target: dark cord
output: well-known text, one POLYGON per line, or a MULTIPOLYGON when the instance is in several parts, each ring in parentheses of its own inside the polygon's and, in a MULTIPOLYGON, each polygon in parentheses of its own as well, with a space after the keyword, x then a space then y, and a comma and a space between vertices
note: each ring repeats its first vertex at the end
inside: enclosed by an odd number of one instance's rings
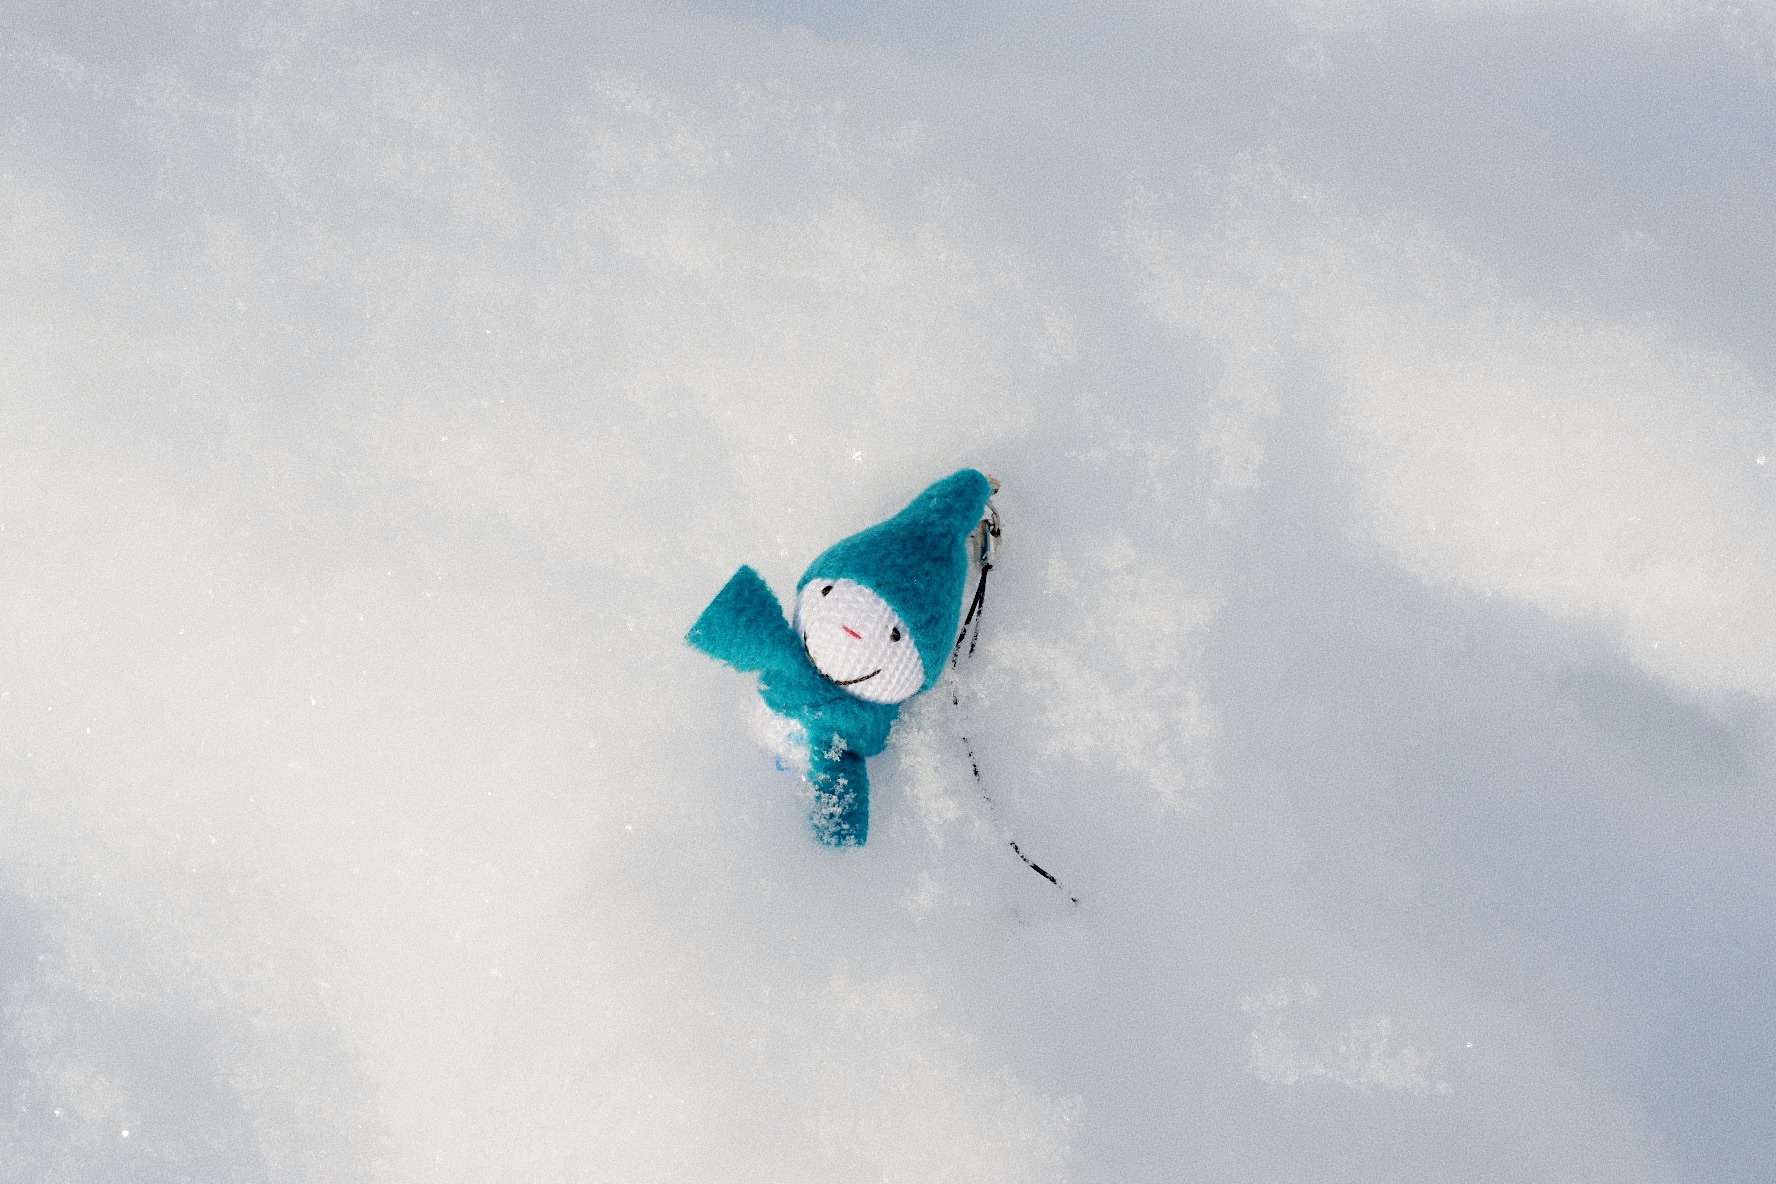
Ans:
MULTIPOLYGON (((956 670, 963 640, 969 637, 969 627, 973 625, 973 637, 969 640, 968 655, 973 656, 978 641, 981 618, 984 614, 984 603, 987 577, 993 566, 991 558, 1001 530, 995 513, 981 524, 982 536, 980 548, 981 568, 974 594, 952 651, 951 663, 952 671, 956 670)), ((999 821, 996 807, 986 789, 971 743, 963 736, 974 781, 995 820, 999 821)), ((1016 841, 1006 833, 1005 838, 1011 849, 1023 863, 1061 891, 1067 892, 1055 876, 1024 854, 1016 841)), ((952 685, 952 704, 959 708, 959 689, 954 679, 952 685)), ((1079 899, 1068 892, 1068 898, 1074 905, 1079 905, 1079 899)))

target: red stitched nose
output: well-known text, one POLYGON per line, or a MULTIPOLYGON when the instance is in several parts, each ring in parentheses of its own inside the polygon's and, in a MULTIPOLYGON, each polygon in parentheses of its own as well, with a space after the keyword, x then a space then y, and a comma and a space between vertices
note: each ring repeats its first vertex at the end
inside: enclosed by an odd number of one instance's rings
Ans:
POLYGON ((851 628, 847 625, 842 626, 842 630, 855 639, 862 639, 861 634, 851 628))

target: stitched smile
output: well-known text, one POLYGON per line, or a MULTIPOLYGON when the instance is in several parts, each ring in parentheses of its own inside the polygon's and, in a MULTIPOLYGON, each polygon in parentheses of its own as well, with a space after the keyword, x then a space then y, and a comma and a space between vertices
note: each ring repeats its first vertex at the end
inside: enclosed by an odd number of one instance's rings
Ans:
POLYGON ((833 680, 836 685, 845 686, 853 685, 873 677, 881 672, 882 668, 877 668, 875 671, 855 679, 847 680, 833 680))

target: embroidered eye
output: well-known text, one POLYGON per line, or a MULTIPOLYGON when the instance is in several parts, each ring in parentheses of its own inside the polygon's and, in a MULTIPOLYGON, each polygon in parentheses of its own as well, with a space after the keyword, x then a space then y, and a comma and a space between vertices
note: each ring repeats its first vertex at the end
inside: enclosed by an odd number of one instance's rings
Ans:
POLYGON ((890 642, 897 642, 901 640, 901 632, 898 627, 896 627, 891 629, 890 636, 890 642))
POLYGON ((823 597, 829 595, 833 589, 833 585, 829 584, 821 587, 821 594, 823 597))

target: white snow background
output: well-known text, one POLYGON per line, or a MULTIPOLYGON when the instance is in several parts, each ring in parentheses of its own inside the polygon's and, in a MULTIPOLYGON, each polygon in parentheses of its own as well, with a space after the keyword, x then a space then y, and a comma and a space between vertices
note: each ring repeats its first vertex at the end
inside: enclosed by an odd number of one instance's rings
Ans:
POLYGON ((1301 0, 1297 3, 528 3, 13 0, 0 9, 0 1161, 4 1181, 1093 1181, 1766 1181, 1776 1174, 1776 858, 1772 726, 1776 719, 1776 8, 1766 0, 1301 0), (754 742, 750 682, 682 644, 689 622, 743 561, 786 592, 811 556, 963 464, 998 474, 1006 534, 975 659, 905 712, 875 776, 871 845, 833 852, 809 840, 799 790, 754 742), (1001 827, 1082 899, 1079 908, 1015 860, 1001 827), (966 735, 996 814, 968 775, 966 735))

